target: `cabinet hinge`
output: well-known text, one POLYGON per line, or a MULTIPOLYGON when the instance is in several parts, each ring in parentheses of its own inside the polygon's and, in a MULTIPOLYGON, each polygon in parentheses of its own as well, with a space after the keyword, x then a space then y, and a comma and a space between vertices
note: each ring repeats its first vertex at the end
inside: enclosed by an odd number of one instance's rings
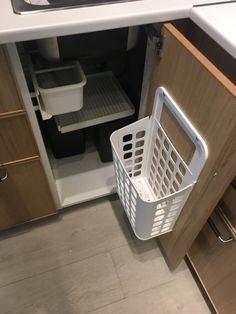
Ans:
POLYGON ((156 44, 157 48, 157 52, 158 56, 162 57, 162 53, 163 49, 164 38, 162 34, 161 36, 157 38, 157 42, 156 44))
POLYGON ((163 45, 164 41, 164 37, 162 31, 162 24, 151 24, 146 26, 146 32, 148 36, 148 41, 150 46, 151 43, 152 49, 154 49, 156 53, 160 58, 162 55, 163 45))

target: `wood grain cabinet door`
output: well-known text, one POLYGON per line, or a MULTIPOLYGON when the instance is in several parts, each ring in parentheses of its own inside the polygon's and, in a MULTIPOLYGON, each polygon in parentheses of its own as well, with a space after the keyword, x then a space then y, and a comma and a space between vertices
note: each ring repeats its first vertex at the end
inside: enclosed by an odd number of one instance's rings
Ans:
POLYGON ((6 49, 4 46, 0 46, 0 116, 12 112, 19 112, 23 111, 22 101, 21 100, 20 93, 18 92, 18 88, 11 68, 10 61, 8 57, 6 49))
POLYGON ((0 118, 0 163, 3 164, 16 161, 27 158, 33 157, 38 155, 38 153, 31 129, 30 128, 26 115, 24 113, 22 114, 5 117, 0 118))
POLYGON ((16 225, 54 214, 56 211, 55 205, 51 196, 46 178, 40 161, 38 159, 14 164, 6 168, 0 166, 0 177, 4 179, 0 184, 0 230, 6 229, 16 225))
MULTIPOLYGON (((147 114, 151 113, 155 92, 158 86, 164 86, 204 139, 208 147, 209 153, 208 159, 196 185, 193 190, 172 232, 163 235, 158 239, 169 266, 173 269, 179 264, 220 199, 224 191, 231 181, 236 171, 236 149, 236 86, 222 73, 170 23, 163 26, 163 46, 161 57, 157 56, 153 70, 148 97, 147 114)), ((186 162, 191 154, 191 145, 185 144, 182 131, 172 120, 167 113, 162 122, 166 132, 186 162)))

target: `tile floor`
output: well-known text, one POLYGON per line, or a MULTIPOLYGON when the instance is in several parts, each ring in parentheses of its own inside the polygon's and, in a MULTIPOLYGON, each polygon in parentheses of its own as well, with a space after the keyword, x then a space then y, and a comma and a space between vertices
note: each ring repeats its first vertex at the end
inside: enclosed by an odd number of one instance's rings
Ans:
POLYGON ((60 219, 54 219, 31 226, 25 226, 3 234, 0 240, 0 313, 25 314, 82 314, 86 313, 97 314, 160 314, 171 313, 201 314, 210 313, 206 304, 184 261, 175 272, 171 273, 166 265, 155 240, 143 242, 135 238, 128 224, 120 203, 116 195, 64 210, 60 215, 60 219))

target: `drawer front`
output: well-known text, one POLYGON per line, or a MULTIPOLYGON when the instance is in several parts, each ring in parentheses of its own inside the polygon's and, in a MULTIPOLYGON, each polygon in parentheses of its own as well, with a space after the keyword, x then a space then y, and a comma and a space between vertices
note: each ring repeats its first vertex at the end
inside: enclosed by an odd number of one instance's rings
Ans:
POLYGON ((0 155, 0 163, 2 164, 19 160, 32 157, 38 155, 38 152, 34 140, 31 129, 27 120, 27 118, 24 114, 20 114, 20 115, 8 117, 0 118, 0 148, 1 146, 0 155))
POLYGON ((21 99, 19 95, 15 79, 12 73, 10 62, 7 55, 6 50, 4 46, 0 46, 0 116, 3 114, 12 112, 20 110, 23 110, 21 99))
MULTIPOLYGON (((188 253, 188 257, 213 305, 219 314, 234 314, 236 307, 235 289, 236 287, 236 241, 225 243, 220 242, 208 224, 206 224, 196 239, 188 253)), ((227 239, 232 236, 228 228, 221 219, 216 210, 211 217, 215 225, 221 234, 223 239, 227 239)))
POLYGON ((0 184, 0 228, 2 230, 8 228, 52 214, 56 212, 56 209, 50 193, 47 181, 41 164, 39 160, 34 160, 12 165, 6 168, 2 167, 0 169, 0 176, 3 180, 0 184))
POLYGON ((230 215, 232 218, 232 222, 234 222, 235 227, 236 225, 236 180, 235 178, 228 188, 224 194, 221 201, 222 205, 232 214, 230 215))
POLYGON ((222 218, 236 239, 236 186, 235 179, 230 186, 228 188, 224 194, 220 202, 220 213, 222 218))

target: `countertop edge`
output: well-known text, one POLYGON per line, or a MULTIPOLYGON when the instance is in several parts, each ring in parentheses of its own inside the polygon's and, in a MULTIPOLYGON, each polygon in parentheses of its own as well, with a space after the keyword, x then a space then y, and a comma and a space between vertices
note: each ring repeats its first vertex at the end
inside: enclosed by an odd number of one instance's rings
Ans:
POLYGON ((164 22, 176 19, 187 18, 189 17, 191 8, 187 5, 183 5, 178 8, 174 7, 174 8, 169 7, 161 10, 147 10, 146 12, 130 13, 126 13, 118 14, 114 19, 114 16, 100 16, 96 19, 84 19, 83 21, 75 20, 68 21, 55 24, 52 23, 33 26, 15 27, 2 30, 0 28, 0 44, 4 44, 16 42, 46 38, 57 36, 71 35, 75 34, 118 28, 130 26, 141 25, 152 23, 164 22))
POLYGON ((235 58, 236 58, 236 42, 234 42, 230 40, 220 32, 218 28, 215 27, 204 18, 203 15, 198 12, 197 8, 193 7, 190 11, 190 19, 195 23, 223 48, 231 55, 235 58))

